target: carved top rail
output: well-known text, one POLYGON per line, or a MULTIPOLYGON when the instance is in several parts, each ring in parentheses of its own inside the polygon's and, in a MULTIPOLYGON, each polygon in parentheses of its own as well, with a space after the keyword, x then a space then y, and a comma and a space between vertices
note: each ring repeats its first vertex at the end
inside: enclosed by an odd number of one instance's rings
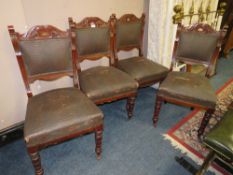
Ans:
POLYGON ((126 14, 122 16, 118 19, 118 22, 123 23, 132 23, 130 22, 134 23, 132 22, 144 21, 145 17, 145 14, 141 14, 143 15, 139 18, 138 18, 133 14, 126 14))
POLYGON ((92 27, 90 28, 101 27, 108 27, 109 25, 109 23, 104 21, 101 19, 97 17, 88 17, 84 18, 81 22, 77 23, 75 23, 71 17, 67 20, 69 20, 69 24, 73 27, 78 28, 88 28, 92 27))
POLYGON ((59 29, 53 26, 49 25, 38 25, 29 29, 26 33, 20 34, 14 31, 13 26, 8 26, 8 30, 11 31, 12 35, 14 33, 17 35, 18 39, 22 40, 26 40, 43 39, 60 38, 70 37, 69 36, 69 34, 67 32, 59 30, 59 29))

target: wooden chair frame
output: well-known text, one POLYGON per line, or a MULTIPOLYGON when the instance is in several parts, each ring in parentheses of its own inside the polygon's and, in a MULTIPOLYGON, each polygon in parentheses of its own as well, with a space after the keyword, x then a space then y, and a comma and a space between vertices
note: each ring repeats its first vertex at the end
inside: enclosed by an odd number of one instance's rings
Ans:
MULTIPOLYGON (((70 17, 68 18, 69 24, 69 26, 72 33, 72 41, 73 45, 77 46, 76 39, 76 35, 75 30, 78 29, 88 28, 95 27, 109 27, 110 33, 109 52, 110 50, 109 54, 99 53, 92 54, 90 55, 80 56, 77 50, 77 53, 76 51, 77 57, 77 68, 78 72, 82 72, 81 71, 80 63, 85 60, 97 60, 106 57, 109 59, 109 65, 115 67, 116 63, 115 64, 114 53, 114 34, 112 29, 114 24, 112 23, 111 19, 107 22, 106 22, 101 19, 97 17, 88 17, 84 18, 81 22, 77 23, 73 21, 74 20, 70 17)), ((112 97, 94 101, 97 104, 102 104, 122 99, 127 98, 126 108, 127 110, 129 120, 133 115, 133 111, 137 94, 138 93, 126 93, 122 95, 117 95, 112 97)))
MULTIPOLYGON (((64 76, 68 76, 73 77, 73 83, 77 90, 79 89, 78 81, 78 77, 76 65, 77 57, 76 52, 76 48, 73 44, 71 47, 73 71, 58 72, 42 74, 34 76, 29 76, 26 69, 23 56, 18 43, 21 40, 34 40, 58 38, 71 38, 71 33, 62 31, 50 25, 44 26, 41 25, 33 27, 26 33, 22 34, 15 32, 13 25, 9 26, 8 25, 8 29, 11 39, 16 56, 19 66, 24 83, 28 98, 32 98, 33 96, 30 86, 30 83, 32 83, 36 80, 42 80, 51 81, 60 78, 64 76)), ((74 134, 70 135, 45 143, 36 145, 37 146, 29 147, 27 144, 27 150, 30 157, 35 170, 35 175, 43 175, 43 171, 40 158, 39 152, 40 150, 49 146, 57 144, 77 137, 91 132, 95 132, 96 148, 97 159, 100 159, 102 150, 102 138, 103 126, 102 124, 94 128, 90 128, 74 134)))
MULTIPOLYGON (((215 110, 215 108, 210 108, 194 103, 190 103, 179 99, 168 97, 162 97, 158 95, 157 94, 156 100, 155 111, 153 119, 153 123, 156 128, 156 126, 158 121, 160 109, 161 109, 162 102, 168 102, 183 106, 192 107, 201 109, 206 110, 205 114, 202 120, 200 127, 198 131, 198 137, 201 137, 211 117, 215 110)), ((184 31, 187 32, 191 32, 212 33, 218 33, 207 24, 195 24, 190 27, 187 27, 187 28, 180 24, 178 24, 178 27, 175 41, 173 50, 172 61, 170 70, 172 71, 174 65, 176 61, 180 61, 176 58, 176 53, 179 41, 179 36, 180 32, 184 31)), ((189 65, 196 64, 203 64, 207 65, 207 71, 205 75, 207 77, 209 77, 213 66, 214 61, 218 58, 220 50, 222 38, 223 38, 222 32, 220 32, 220 35, 218 43, 213 54, 211 58, 208 62, 199 61, 191 59, 189 60, 181 60, 185 63, 189 65)), ((187 69, 188 73, 191 69, 187 69)))
MULTIPOLYGON (((114 40, 114 56, 115 64, 117 67, 118 59, 119 61, 118 54, 116 54, 120 51, 130 51, 134 49, 137 49, 139 54, 138 55, 142 57, 143 57, 143 40, 144 32, 145 18, 145 14, 143 13, 140 18, 137 17, 133 14, 126 14, 121 17, 118 19, 117 19, 115 14, 112 14, 110 18, 110 22, 113 24, 111 26, 112 28, 114 40), (117 22, 121 23, 122 24, 126 24, 138 22, 141 22, 142 28, 141 27, 140 40, 140 44, 138 45, 131 45, 117 48, 116 43, 116 28, 117 22)), ((159 79, 155 81, 151 81, 137 82, 139 83, 139 87, 145 87, 150 86, 156 83, 163 81, 163 79, 159 79)))

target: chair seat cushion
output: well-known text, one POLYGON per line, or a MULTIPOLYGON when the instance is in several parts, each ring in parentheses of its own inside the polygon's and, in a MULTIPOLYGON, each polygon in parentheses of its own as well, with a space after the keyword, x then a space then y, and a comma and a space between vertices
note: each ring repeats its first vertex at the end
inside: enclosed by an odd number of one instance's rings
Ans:
POLYGON ((165 80, 160 84, 158 95, 162 97, 169 98, 187 103, 200 105, 205 107, 214 109, 215 107, 217 98, 215 93, 213 89, 210 84, 209 79, 203 76, 187 72, 170 72, 165 80))
POLYGON ((229 110, 224 116, 222 120, 218 123, 216 127, 208 133, 204 139, 204 144, 206 145, 218 153, 226 158, 231 159, 229 160, 233 161, 233 110, 229 110))
POLYGON ((103 115, 99 108, 80 91, 76 88, 64 88, 60 89, 52 90, 32 97, 28 100, 24 132, 25 141, 29 147, 50 142, 76 133, 81 132, 100 125, 103 123, 103 115))
POLYGON ((169 71, 167 68, 148 59, 143 57, 133 57, 128 59, 120 60, 118 63, 118 68, 129 74, 131 76, 141 84, 143 83, 150 82, 155 82, 165 78, 169 71))
POLYGON ((109 67, 99 66, 97 67, 91 68, 81 72, 79 75, 80 81, 80 86, 83 92, 90 98, 95 101, 101 100, 107 98, 109 98, 123 94, 132 92, 136 92, 138 87, 138 83, 132 79, 129 75, 113 67, 109 67))

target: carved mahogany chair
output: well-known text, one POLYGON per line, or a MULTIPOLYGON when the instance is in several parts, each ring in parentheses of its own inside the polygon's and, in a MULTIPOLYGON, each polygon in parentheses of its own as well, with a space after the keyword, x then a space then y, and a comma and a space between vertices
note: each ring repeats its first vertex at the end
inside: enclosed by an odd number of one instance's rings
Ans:
POLYGON ((142 52, 143 42, 144 24, 145 16, 146 15, 142 14, 141 18, 137 18, 134 14, 126 14, 117 19, 114 13, 110 18, 113 28, 115 41, 114 44, 114 53, 116 65, 119 69, 127 73, 132 77, 139 83, 139 87, 143 87, 150 86, 156 83, 160 82, 165 78, 169 71, 167 68, 148 59, 144 57, 142 52), (139 52, 139 56, 132 57, 124 59, 118 59, 118 52, 123 50, 124 51, 129 51, 133 49, 137 49, 139 52))
POLYGON ((136 94, 138 86, 138 83, 132 79, 129 75, 121 71, 114 67, 113 44, 113 36, 112 32, 110 28, 111 23, 104 21, 97 17, 87 17, 79 23, 74 22, 71 17, 69 20, 69 25, 71 30, 74 35, 72 35, 73 39, 73 43, 77 46, 77 50, 78 64, 79 79, 81 90, 91 99, 97 104, 101 104, 124 98, 127 98, 127 102, 126 107, 128 114, 129 119, 132 117, 136 94), (80 63, 85 60, 96 60, 104 57, 109 58, 109 66, 98 66, 90 68, 86 70, 82 70, 80 67, 80 63))
POLYGON ((80 91, 78 85, 76 65, 75 67, 76 59, 75 57, 76 53, 75 46, 72 47, 70 33, 61 31, 52 26, 48 25, 49 26, 37 26, 33 27, 25 34, 16 33, 12 25, 8 27, 9 32, 23 79, 27 93, 28 100, 24 130, 24 137, 29 155, 30 155, 35 171, 35 175, 42 175, 43 171, 40 160, 39 151, 44 148, 91 132, 95 132, 97 160, 101 155, 101 149, 103 125, 103 115, 99 108, 80 91), (30 86, 35 80, 44 80, 49 81, 63 77, 64 76, 69 76, 73 77, 74 87, 56 89, 41 93, 33 96, 30 86))
POLYGON ((202 120, 201 125, 198 131, 199 138, 203 133, 208 122, 211 116, 215 109, 216 103, 216 95, 207 77, 210 75, 211 70, 213 67, 213 62, 219 54, 221 43, 221 32, 217 32, 208 25, 206 24, 196 24, 186 28, 181 25, 178 25, 176 40, 174 46, 173 55, 171 69, 172 70, 173 66, 177 61, 185 63, 189 65, 201 64, 206 66, 207 70, 205 76, 200 75, 188 72, 170 72, 165 80, 161 83, 157 94, 156 103, 156 110, 153 121, 155 127, 157 123, 162 102, 165 101, 185 106, 198 108, 206 110, 205 114, 202 120))

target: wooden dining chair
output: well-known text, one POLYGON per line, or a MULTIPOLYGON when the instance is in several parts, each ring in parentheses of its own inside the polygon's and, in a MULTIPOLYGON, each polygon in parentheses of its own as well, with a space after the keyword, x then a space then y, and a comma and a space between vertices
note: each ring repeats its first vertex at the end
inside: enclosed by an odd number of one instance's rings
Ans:
POLYGON ((80 91, 78 85, 78 77, 76 67, 76 51, 75 46, 72 46, 70 34, 71 33, 62 31, 52 26, 48 25, 49 26, 36 26, 29 29, 27 33, 22 34, 15 32, 13 26, 8 26, 9 32, 26 90, 28 99, 24 129, 24 138, 28 152, 35 170, 35 175, 43 175, 43 170, 41 163, 39 152, 42 149, 82 135, 87 133, 94 132, 95 134, 97 159, 100 159, 101 155, 101 149, 103 125, 103 115, 99 108, 80 91), (64 76, 69 76, 73 77, 74 87, 56 89, 33 95, 30 84, 37 80, 51 81, 62 77, 64 76))
POLYGON ((110 22, 106 22, 97 17, 87 17, 78 23, 74 22, 72 18, 69 18, 69 23, 70 29, 74 35, 72 35, 73 39, 73 43, 77 46, 77 55, 78 61, 77 65, 79 74, 79 81, 81 89, 85 94, 97 104, 101 104, 112 101, 127 98, 127 102, 126 107, 128 114, 129 119, 132 117, 135 100, 137 92, 138 84, 136 81, 127 74, 114 67, 113 39, 113 35, 110 27, 111 23, 110 22), (97 66, 84 70, 81 68, 80 63, 86 60, 97 60, 102 58, 105 57, 109 59, 109 66, 97 66))
POLYGON ((206 111, 201 123, 200 127, 198 130, 198 136, 200 137, 203 133, 208 122, 211 116, 215 110, 216 102, 217 98, 214 90, 212 87, 208 78, 213 68, 213 63, 216 58, 219 55, 222 37, 221 32, 218 32, 213 29, 207 24, 195 24, 189 27, 185 27, 180 24, 178 26, 176 38, 174 46, 171 68, 171 71, 176 62, 180 62, 184 63, 188 65, 192 65, 201 64, 207 67, 207 70, 205 76, 188 72, 170 72, 165 80, 161 83, 157 94, 156 103, 155 114, 153 118, 154 127, 156 126, 158 119, 161 106, 163 101, 174 103, 180 105, 202 109, 206 111))
POLYGON ((126 14, 121 17, 117 19, 115 14, 111 14, 110 20, 112 24, 114 36, 114 53, 115 63, 118 69, 122 70, 128 74, 139 83, 139 88, 144 87, 150 86, 156 83, 159 83, 165 78, 169 71, 169 69, 143 56, 142 49, 143 51, 143 38, 145 18, 144 14, 139 18, 132 14, 126 14), (119 58, 118 52, 123 51, 130 51, 134 49, 137 49, 139 54, 138 56, 131 57, 124 59, 119 58))

